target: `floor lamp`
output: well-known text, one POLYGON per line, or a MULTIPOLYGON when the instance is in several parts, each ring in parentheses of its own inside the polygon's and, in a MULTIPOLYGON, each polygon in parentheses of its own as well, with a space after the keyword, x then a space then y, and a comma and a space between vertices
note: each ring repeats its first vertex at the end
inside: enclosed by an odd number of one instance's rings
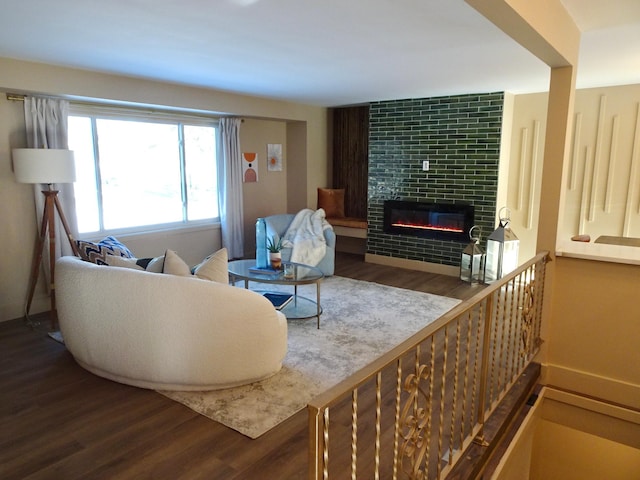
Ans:
POLYGON ((52 188, 53 183, 73 183, 75 179, 75 167, 73 151, 60 149, 47 149, 25 148, 13 150, 14 173, 18 182, 34 184, 48 184, 48 190, 42 190, 45 200, 42 221, 39 236, 34 249, 27 302, 25 308, 25 316, 27 320, 33 298, 41 266, 46 235, 48 231, 49 249, 51 320, 51 328, 55 329, 57 319, 54 276, 55 272, 55 251, 56 243, 55 210, 57 210, 74 254, 78 256, 78 251, 58 198, 58 191, 52 188))

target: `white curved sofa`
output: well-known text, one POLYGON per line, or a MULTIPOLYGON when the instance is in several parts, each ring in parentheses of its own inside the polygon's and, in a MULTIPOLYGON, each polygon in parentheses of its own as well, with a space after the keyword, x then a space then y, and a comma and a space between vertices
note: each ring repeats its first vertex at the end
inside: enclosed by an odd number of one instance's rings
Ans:
POLYGON ((269 301, 255 292, 224 284, 196 278, 154 273, 118 267, 101 266, 70 256, 61 258, 56 262, 55 278, 59 325, 67 348, 81 366, 97 375, 119 382, 140 387, 164 390, 213 390, 250 383, 271 376, 280 370, 287 348, 287 325, 285 316, 276 310, 269 301))

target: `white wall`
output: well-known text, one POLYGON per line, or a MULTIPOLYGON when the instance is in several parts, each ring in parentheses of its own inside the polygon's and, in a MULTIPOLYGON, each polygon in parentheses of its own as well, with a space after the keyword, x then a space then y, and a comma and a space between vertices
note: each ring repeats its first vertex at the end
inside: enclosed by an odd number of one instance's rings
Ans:
POLYGON ((513 122, 511 131, 510 164, 508 175, 508 182, 507 205, 511 211, 511 227, 520 240, 520 261, 526 260, 536 255, 536 243, 537 239, 543 160, 543 155, 547 109, 547 93, 527 95, 516 95, 514 101, 514 111, 513 122))
MULTIPOLYGON (((640 85, 623 86, 576 90, 574 126, 570 156, 569 174, 563 186, 563 208, 557 236, 559 243, 571 246, 571 237, 578 234, 589 234, 592 242, 601 235, 640 237, 640 85)), ((507 203, 512 212, 512 226, 521 241, 521 258, 529 258, 535 254, 539 211, 539 200, 541 195, 542 159, 544 145, 548 94, 543 93, 516 96, 512 130, 507 203)))
MULTIPOLYGON (((8 102, 3 94, 0 98, 0 203, 2 207, 0 214, 2 227, 0 231, 0 244, 3 253, 0 257, 0 321, 20 316, 26 300, 31 262, 31 252, 36 239, 38 220, 35 213, 33 185, 16 183, 9 154, 13 146, 24 146, 24 121, 23 106, 21 102, 8 102)), ((44 287, 40 284, 34 311, 42 311, 42 294, 44 287)))
POLYGON ((565 184, 565 214, 559 229, 559 237, 566 238, 576 234, 589 234, 593 240, 602 235, 634 237, 640 237, 640 84, 618 87, 600 88, 577 91, 576 99, 573 139, 568 178, 565 184))
POLYGON ((279 192, 287 192, 287 179, 290 169, 290 161, 287 146, 286 122, 248 119, 241 126, 242 148, 243 152, 250 152, 257 153, 258 177, 258 182, 244 184, 243 192, 244 212, 245 257, 255 257, 255 219, 278 213, 287 213, 287 196, 279 194, 279 192), (267 163, 267 144, 283 144, 283 171, 269 171, 267 163))

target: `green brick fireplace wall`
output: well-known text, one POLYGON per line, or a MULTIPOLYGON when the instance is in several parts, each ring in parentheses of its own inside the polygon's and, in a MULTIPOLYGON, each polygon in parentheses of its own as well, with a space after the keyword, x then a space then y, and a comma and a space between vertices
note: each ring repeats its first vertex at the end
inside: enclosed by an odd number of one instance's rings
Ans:
POLYGON ((481 227, 482 235, 481 244, 484 248, 487 235, 494 231, 504 93, 500 92, 429 98, 375 102, 370 104, 369 135, 368 218, 367 253, 454 266, 459 266, 461 252, 466 243, 428 239, 411 236, 384 234, 383 229, 383 201, 389 199, 446 203, 467 202, 475 206, 475 224, 481 227), (430 171, 422 171, 423 160, 430 160, 430 171))

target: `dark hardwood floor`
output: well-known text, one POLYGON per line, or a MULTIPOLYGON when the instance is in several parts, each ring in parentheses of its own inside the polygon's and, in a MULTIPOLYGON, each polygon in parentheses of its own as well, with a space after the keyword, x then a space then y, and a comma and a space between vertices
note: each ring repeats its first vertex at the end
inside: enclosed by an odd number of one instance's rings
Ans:
MULTIPOLYGON (((64 346, 47 337, 48 315, 40 315, 41 325, 35 328, 27 327, 21 319, 0 323, 0 479, 179 479, 305 479, 307 475, 308 434, 306 409, 257 439, 252 440, 187 408, 153 391, 126 386, 97 377, 78 366, 64 346)), ((463 299, 470 298, 483 287, 466 285, 457 278, 365 263, 360 255, 337 253, 335 274, 348 277, 463 299)))

